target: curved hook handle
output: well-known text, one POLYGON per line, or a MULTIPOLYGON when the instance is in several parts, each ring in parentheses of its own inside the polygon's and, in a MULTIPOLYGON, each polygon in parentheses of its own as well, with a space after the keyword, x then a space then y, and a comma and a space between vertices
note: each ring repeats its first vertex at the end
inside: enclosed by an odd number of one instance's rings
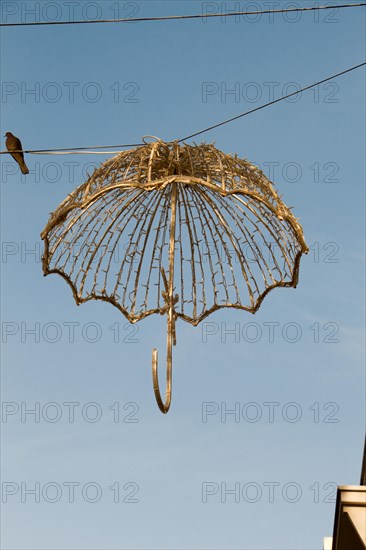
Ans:
POLYGON ((167 361, 166 380, 166 389, 165 404, 162 399, 159 387, 158 374, 158 351, 154 347, 152 354, 152 367, 153 387, 157 403, 162 413, 166 414, 170 408, 172 393, 172 361, 171 346, 168 345, 167 361))

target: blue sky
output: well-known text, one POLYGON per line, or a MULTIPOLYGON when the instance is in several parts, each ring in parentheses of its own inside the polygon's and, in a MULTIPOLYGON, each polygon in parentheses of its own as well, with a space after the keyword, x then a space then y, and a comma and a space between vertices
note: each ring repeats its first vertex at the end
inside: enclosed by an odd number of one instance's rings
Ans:
MULTIPOLYGON (((10 158, 1 155, 2 311, 2 494, 2 546, 7 549, 197 549, 314 550, 322 547, 322 537, 333 533, 334 486, 359 483, 364 429, 364 323, 365 135, 364 72, 362 68, 291 101, 285 101, 202 136, 203 140, 260 165, 302 223, 310 253, 302 259, 298 289, 278 289, 267 296, 255 317, 239 311, 219 311, 195 328, 179 320, 173 367, 173 405, 168 415, 162 416, 154 401, 150 371, 151 349, 157 347, 164 358, 165 320, 155 315, 132 328, 114 307, 97 302, 76 307, 69 288, 59 276, 43 278, 40 260, 43 245, 39 235, 50 214, 72 189, 84 181, 92 163, 100 163, 109 156, 26 156, 30 174, 24 179, 10 158)), ((365 8, 304 14, 292 23, 283 15, 248 19, 15 28, 1 28, 1 136, 8 130, 21 138, 25 149, 69 147, 139 142, 148 133, 170 141, 235 115, 280 96, 364 61, 365 8)), ((121 17, 196 13, 253 8, 253 2, 108 2, 74 2, 76 20, 92 16, 95 8, 107 19, 119 5, 121 17)), ((26 2, 44 17, 68 17, 67 3, 40 2, 26 2)), ((2 21, 25 20, 24 2, 3 2, 2 21)))

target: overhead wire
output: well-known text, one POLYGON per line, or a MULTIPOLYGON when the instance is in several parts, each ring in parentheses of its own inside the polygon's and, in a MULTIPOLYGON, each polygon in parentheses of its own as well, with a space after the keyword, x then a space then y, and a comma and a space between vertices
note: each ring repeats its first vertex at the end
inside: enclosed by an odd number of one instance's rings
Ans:
MULTIPOLYGON (((360 3, 319 6, 311 6, 304 8, 299 7, 275 10, 248 11, 213 14, 214 13, 175 16, 166 16, 138 18, 99 20, 59 21, 4 23, 0 23, 0 26, 26 26, 58 24, 108 23, 125 22, 162 21, 182 19, 190 19, 220 17, 231 17, 241 15, 252 15, 296 12, 322 10, 334 8, 345 8, 366 6, 366 3, 360 3)), ((179 142, 187 140, 260 110, 309 89, 354 70, 366 64, 365 62, 305 87, 255 108, 225 120, 177 140, 179 142)), ((52 154, 56 155, 73 154, 115 154, 120 151, 95 151, 95 149, 110 149, 142 146, 144 143, 136 143, 132 144, 123 144, 107 146, 96 146, 52 149, 24 150, 11 151, 14 152, 21 152, 29 154, 52 154)), ((0 151, 0 154, 10 154, 10 151, 0 151)))
POLYGON ((300 7, 288 8, 274 10, 266 9, 268 10, 245 11, 217 13, 208 13, 185 15, 178 15, 164 16, 148 17, 104 19, 93 19, 69 21, 42 21, 26 22, 0 23, 0 27, 40 26, 53 25, 70 25, 91 24, 114 23, 152 22, 156 21, 186 20, 209 18, 219 18, 258 15, 286 13, 297 12, 315 11, 331 9, 336 9, 352 8, 366 6, 365 2, 359 3, 333 5, 300 7))
MULTIPOLYGON (((288 94, 240 114, 215 124, 179 139, 178 143, 182 142, 207 132, 218 127, 225 125, 231 122, 255 112, 265 108, 298 94, 324 83, 328 81, 332 80, 366 65, 366 61, 342 71, 288 94)), ((0 155, 13 153, 40 154, 53 154, 57 155, 68 154, 115 154, 121 151, 94 151, 97 149, 117 149, 141 146, 147 143, 121 144, 108 146, 104 145, 84 147, 63 148, 53 149, 45 149, 6 151, 0 151, 0 155)))
POLYGON ((52 154, 56 155, 71 154, 115 154, 121 151, 95 151, 95 149, 103 149, 120 148, 135 147, 144 145, 144 143, 134 143, 130 144, 122 144, 106 146, 92 146, 80 147, 64 148, 48 149, 22 150, 4 151, 0 151, 0 155, 5 154, 17 153, 32 154, 45 154, 43 155, 52 154))
POLYGON ((227 124, 238 119, 260 110, 293 96, 303 92, 314 87, 339 77, 343 75, 359 68, 366 65, 366 61, 350 68, 312 84, 288 94, 245 112, 225 120, 189 135, 177 141, 180 142, 185 141, 192 138, 216 128, 227 124))

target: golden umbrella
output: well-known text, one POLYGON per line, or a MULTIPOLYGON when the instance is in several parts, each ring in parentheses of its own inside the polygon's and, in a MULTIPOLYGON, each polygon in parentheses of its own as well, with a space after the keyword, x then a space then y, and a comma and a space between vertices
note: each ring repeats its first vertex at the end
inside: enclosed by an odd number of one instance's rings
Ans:
POLYGON ((296 287, 301 254, 308 251, 299 222, 281 200, 271 183, 259 168, 235 156, 225 154, 209 144, 192 145, 156 141, 118 154, 98 167, 85 183, 72 192, 52 214, 41 236, 45 243, 43 262, 43 274, 58 273, 69 283, 77 304, 95 299, 113 303, 133 324, 154 313, 167 314, 167 351, 166 396, 164 402, 159 391, 157 350, 153 349, 152 364, 154 391, 159 408, 165 414, 171 404, 172 346, 176 344, 176 321, 179 317, 195 326, 214 311, 224 307, 240 309, 255 313, 267 293, 275 287, 296 287))

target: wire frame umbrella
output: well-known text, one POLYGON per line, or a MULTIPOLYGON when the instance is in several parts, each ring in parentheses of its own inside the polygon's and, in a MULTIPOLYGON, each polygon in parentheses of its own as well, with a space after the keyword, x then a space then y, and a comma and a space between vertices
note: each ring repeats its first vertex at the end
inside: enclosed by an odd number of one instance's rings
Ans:
POLYGON ((118 154, 98 167, 90 177, 64 200, 52 214, 41 236, 44 241, 43 274, 59 273, 70 285, 77 305, 93 299, 109 302, 119 309, 132 324, 150 315, 159 313, 167 316, 167 356, 165 401, 161 396, 158 378, 158 354, 155 348, 152 354, 153 385, 158 407, 165 414, 171 405, 172 362, 172 346, 176 344, 176 322, 179 318, 195 326, 213 312, 222 308, 233 308, 255 313, 268 292, 277 287, 297 287, 301 254, 308 252, 301 226, 288 207, 282 202, 273 185, 258 167, 236 156, 225 154, 210 144, 191 145, 174 142, 167 143, 156 138, 153 142, 118 154))

